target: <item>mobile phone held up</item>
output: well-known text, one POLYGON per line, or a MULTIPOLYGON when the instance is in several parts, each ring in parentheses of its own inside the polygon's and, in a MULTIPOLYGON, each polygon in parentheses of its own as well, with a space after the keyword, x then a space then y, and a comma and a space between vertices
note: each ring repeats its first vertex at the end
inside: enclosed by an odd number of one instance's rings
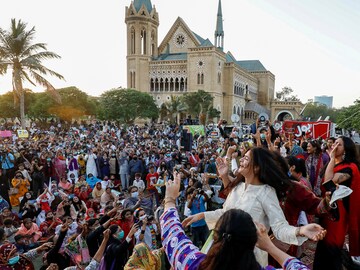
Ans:
POLYGON ((331 180, 326 182, 325 182, 322 184, 323 186, 326 190, 331 192, 331 195, 336 189, 336 184, 331 180))

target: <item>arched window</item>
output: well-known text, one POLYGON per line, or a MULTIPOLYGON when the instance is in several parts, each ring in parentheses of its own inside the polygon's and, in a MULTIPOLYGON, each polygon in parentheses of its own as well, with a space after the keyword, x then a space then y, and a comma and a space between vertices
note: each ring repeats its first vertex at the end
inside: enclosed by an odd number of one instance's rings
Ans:
POLYGON ((179 80, 177 77, 175 80, 175 91, 179 91, 179 87, 180 89, 179 84, 180 86, 179 80))
POLYGON ((162 77, 160 80, 160 91, 164 91, 164 81, 162 77))
POLYGON ((151 36, 151 55, 154 56, 155 50, 155 31, 152 31, 151 36))
POLYGON ((135 36, 136 38, 135 31, 135 30, 132 26, 131 31, 131 39, 130 50, 130 54, 135 54, 135 36))
POLYGON ((221 72, 218 72, 218 82, 220 85, 221 81, 221 72))
POLYGON ((145 55, 146 53, 146 31, 144 28, 141 32, 141 54, 145 55))
POLYGON ((201 84, 201 75, 199 72, 197 75, 197 84, 201 84))
POLYGON ((154 80, 155 79, 151 78, 150 83, 150 90, 151 92, 154 91, 154 80))
POLYGON ((233 110, 233 114, 236 114, 236 107, 234 105, 233 110))
POLYGON ((167 77, 165 80, 165 86, 164 90, 167 91, 169 91, 169 80, 167 77))
POLYGON ((155 91, 159 91, 159 81, 157 77, 155 80, 154 89, 155 91))
POLYGON ((181 78, 180 81, 180 91, 184 91, 185 86, 184 79, 185 78, 181 78))
POLYGON ((201 84, 204 84, 204 74, 202 72, 201 77, 201 84))
POLYGON ((170 89, 168 90, 173 91, 174 91, 174 80, 172 77, 170 80, 170 89))
POLYGON ((240 115, 240 108, 238 106, 237 111, 237 115, 241 116, 240 115))

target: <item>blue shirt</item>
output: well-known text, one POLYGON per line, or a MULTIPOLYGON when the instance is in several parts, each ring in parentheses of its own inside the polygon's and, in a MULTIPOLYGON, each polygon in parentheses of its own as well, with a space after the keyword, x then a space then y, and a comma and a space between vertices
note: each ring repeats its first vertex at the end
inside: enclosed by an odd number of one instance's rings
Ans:
MULTIPOLYGON (((201 197, 195 197, 193 200, 190 210, 191 210, 191 214, 193 215, 204 212, 206 211, 205 207, 205 203, 204 196, 200 195, 196 195, 201 197)), ((191 227, 198 227, 206 225, 206 223, 204 219, 200 220, 191 224, 191 227)))
POLYGON ((2 169, 9 169, 14 168, 14 164, 13 161, 15 160, 13 155, 11 153, 7 153, 6 155, 5 153, 5 158, 2 156, 0 156, 0 161, 2 165, 2 169))

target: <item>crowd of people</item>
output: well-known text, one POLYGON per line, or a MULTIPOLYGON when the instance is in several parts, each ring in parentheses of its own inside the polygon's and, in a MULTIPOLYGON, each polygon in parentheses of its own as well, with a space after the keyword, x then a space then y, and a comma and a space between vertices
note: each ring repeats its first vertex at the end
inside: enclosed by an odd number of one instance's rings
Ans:
POLYGON ((342 253, 345 245, 352 257, 360 256, 360 159, 354 143, 349 137, 331 138, 324 140, 303 137, 299 139, 275 133, 269 122, 260 126, 258 121, 251 136, 242 136, 237 127, 227 134, 223 128, 224 121, 220 120, 217 127, 222 135, 217 138, 195 133, 191 145, 183 145, 183 125, 167 125, 119 126, 114 123, 96 121, 90 124, 74 124, 69 129, 55 123, 45 130, 33 126, 28 129, 29 138, 8 137, 0 139, 0 269, 34 269, 34 258, 42 258, 42 269, 52 270, 99 269, 103 270, 124 269, 276 269, 309 269, 299 260, 303 255, 305 241, 318 241, 313 269, 342 269, 342 253), (330 187, 346 186, 352 190, 351 194, 330 204, 334 191, 330 187))

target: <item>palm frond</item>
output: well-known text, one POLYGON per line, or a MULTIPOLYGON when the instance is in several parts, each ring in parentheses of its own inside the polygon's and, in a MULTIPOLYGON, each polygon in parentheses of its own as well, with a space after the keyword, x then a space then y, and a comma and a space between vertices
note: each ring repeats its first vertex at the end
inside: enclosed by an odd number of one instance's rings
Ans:
POLYGON ((37 83, 45 87, 47 92, 51 95, 54 100, 59 104, 61 104, 61 97, 57 90, 50 84, 52 83, 49 82, 43 77, 39 74, 31 70, 30 73, 37 83))

